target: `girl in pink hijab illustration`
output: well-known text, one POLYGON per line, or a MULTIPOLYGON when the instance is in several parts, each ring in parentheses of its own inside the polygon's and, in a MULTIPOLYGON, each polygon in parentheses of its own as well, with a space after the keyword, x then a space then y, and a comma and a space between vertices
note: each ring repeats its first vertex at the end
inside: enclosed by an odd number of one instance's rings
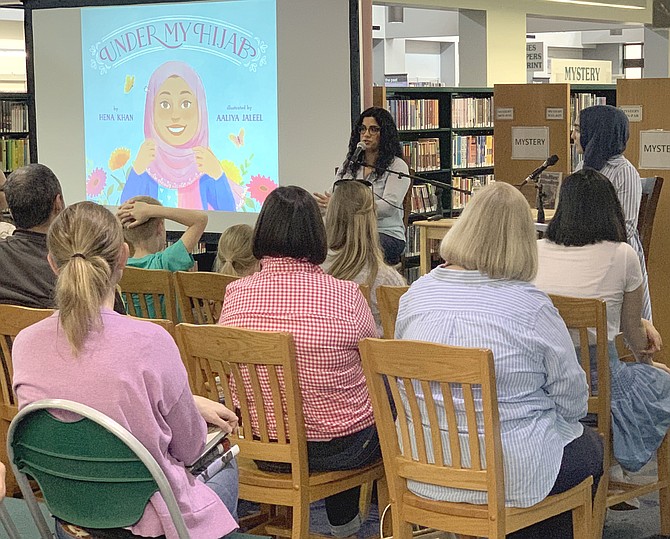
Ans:
POLYGON ((186 63, 170 60, 158 67, 151 76, 147 89, 144 120, 144 140, 130 171, 120 199, 121 204, 136 195, 147 195, 156 198, 165 206, 195 209, 234 211, 242 196, 242 188, 227 178, 218 159, 209 147, 208 119, 205 90, 198 74, 186 63))

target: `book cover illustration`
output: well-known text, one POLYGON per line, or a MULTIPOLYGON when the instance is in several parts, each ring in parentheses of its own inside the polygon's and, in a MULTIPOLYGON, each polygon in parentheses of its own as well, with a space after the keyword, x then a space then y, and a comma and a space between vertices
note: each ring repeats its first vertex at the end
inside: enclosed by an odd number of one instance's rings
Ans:
POLYGON ((169 207, 227 211, 258 212, 265 198, 278 184, 277 60, 276 55, 276 0, 236 0, 224 2, 120 6, 81 9, 82 32, 86 177, 87 199, 107 205, 117 206, 135 195, 150 195, 169 207))

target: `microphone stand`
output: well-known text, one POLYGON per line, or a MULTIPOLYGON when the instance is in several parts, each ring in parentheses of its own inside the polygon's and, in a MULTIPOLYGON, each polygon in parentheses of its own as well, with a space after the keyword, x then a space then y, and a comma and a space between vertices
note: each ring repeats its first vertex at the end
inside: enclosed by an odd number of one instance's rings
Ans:
POLYGON ((537 223, 545 223, 544 201, 546 197, 546 195, 543 190, 543 185, 539 178, 536 181, 537 196, 536 200, 537 214, 537 223))
POLYGON ((426 183, 432 185, 436 188, 437 205, 435 215, 427 218, 427 220, 434 221, 440 220, 444 217, 443 212, 444 210, 442 200, 443 190, 445 189, 471 195, 471 191, 454 187, 447 183, 437 180, 428 179, 420 176, 393 170, 373 165, 368 165, 360 161, 356 163, 360 166, 372 168, 379 172, 394 174, 401 178, 409 178, 416 181, 426 183))

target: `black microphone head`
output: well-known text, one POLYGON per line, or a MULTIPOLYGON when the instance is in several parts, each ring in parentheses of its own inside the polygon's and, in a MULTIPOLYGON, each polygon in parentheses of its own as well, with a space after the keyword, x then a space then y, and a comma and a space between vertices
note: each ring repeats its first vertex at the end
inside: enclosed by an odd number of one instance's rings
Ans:
POLYGON ((556 164, 558 162, 559 158, 556 154, 552 155, 546 160, 546 162, 548 166, 552 166, 556 164))

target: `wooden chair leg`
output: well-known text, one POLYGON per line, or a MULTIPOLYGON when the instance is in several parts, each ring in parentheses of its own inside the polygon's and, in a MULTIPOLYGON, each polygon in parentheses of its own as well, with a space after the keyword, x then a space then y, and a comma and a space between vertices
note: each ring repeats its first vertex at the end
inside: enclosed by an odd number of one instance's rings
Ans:
POLYGON ((572 511, 573 533, 574 539, 590 539, 591 535, 592 511, 590 491, 586 491, 584 494, 583 504, 572 511))
POLYGON ((362 523, 366 521, 368 517, 370 508, 373 490, 373 482, 368 482, 361 485, 360 491, 359 504, 359 511, 362 523))
MULTIPOLYGON (((407 522, 403 521, 400 517, 400 512, 399 512, 396 504, 393 504, 390 510, 392 519, 393 528, 392 539, 411 539, 413 536, 413 526, 407 522)), ((392 537, 389 535, 384 535, 384 537, 392 537)))
MULTIPOLYGON (((657 452, 657 472, 659 482, 665 482, 666 486, 670 481, 670 444, 668 438, 667 432, 657 452)), ((659 506, 661 526, 661 535, 670 535, 670 486, 659 489, 659 506)))
POLYGON ((309 537, 309 518, 310 512, 309 501, 306 495, 306 492, 302 492, 300 498, 300 502, 295 504, 293 507, 292 528, 292 532, 291 539, 303 539, 309 537))

